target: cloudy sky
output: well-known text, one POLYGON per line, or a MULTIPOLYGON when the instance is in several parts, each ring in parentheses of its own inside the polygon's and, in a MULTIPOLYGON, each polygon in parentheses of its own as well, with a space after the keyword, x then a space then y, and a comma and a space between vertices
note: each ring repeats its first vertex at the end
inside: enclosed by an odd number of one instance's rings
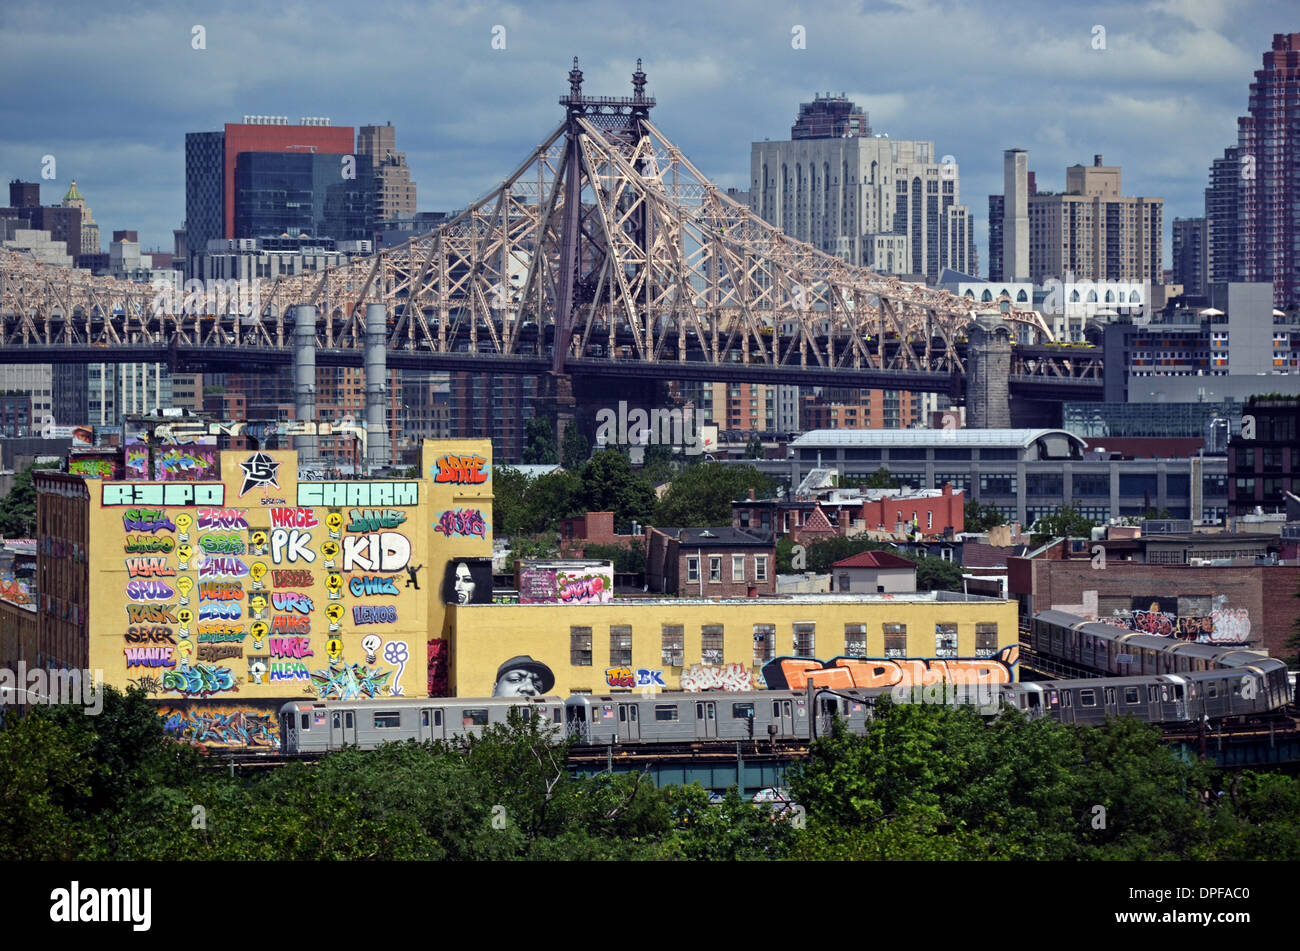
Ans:
POLYGON ((135 229, 145 247, 172 250, 172 230, 184 220, 184 134, 220 128, 249 114, 331 117, 336 126, 392 122, 419 187, 419 210, 449 210, 488 192, 560 123, 570 59, 579 55, 589 94, 627 95, 635 59, 643 57, 658 127, 720 186, 747 187, 751 141, 787 138, 799 104, 819 92, 843 92, 867 110, 873 130, 898 138, 929 139, 959 163, 961 195, 976 217, 981 269, 987 269, 987 194, 1001 192, 1001 151, 1026 147, 1041 189, 1060 189, 1066 165, 1091 162, 1094 152, 1123 167, 1125 193, 1166 198, 1166 261, 1172 218, 1201 215, 1208 163, 1236 140, 1236 117, 1246 111, 1249 84, 1274 33, 1300 30, 1293 3, 1198 0, 1042 5, 871 0, 715 4, 680 0, 627 4, 583 0, 521 3, 438 2, 132 3, 127 14, 117 4, 7 0, 0 6, 1 170, 6 179, 37 180, 45 155, 55 156, 56 180, 43 182, 43 203, 57 201, 76 178, 108 243, 112 229, 135 229), (505 50, 491 48, 496 26, 504 26, 505 50), (806 49, 792 48, 794 27, 803 26, 806 49), (194 49, 197 25, 207 48, 194 49))

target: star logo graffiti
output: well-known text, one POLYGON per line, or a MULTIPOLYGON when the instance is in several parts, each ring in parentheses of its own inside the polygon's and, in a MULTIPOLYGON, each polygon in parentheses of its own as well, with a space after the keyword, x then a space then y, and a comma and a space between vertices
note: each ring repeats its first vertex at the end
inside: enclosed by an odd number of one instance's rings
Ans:
POLYGON ((244 480, 239 494, 240 498, 252 488, 259 486, 272 486, 279 489, 278 478, 278 471, 280 464, 265 453, 258 452, 239 464, 244 474, 244 480))

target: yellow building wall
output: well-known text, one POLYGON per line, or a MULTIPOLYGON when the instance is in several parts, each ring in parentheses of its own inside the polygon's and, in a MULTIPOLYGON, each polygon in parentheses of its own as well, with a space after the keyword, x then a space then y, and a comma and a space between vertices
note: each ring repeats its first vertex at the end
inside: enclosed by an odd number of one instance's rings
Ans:
MULTIPOLYGON (((429 586, 422 586, 418 566, 430 564, 431 488, 427 478, 298 482, 296 451, 221 453, 221 481, 156 483, 85 480, 90 494, 90 667, 104 670, 105 682, 121 687, 136 683, 158 700, 264 701, 274 699, 426 695, 429 586)), ((271 708, 255 704, 260 716, 271 708)))
POLYGON ((918 682, 951 667, 946 679, 958 679, 957 668, 989 670, 992 680, 1013 680, 1018 640, 1017 605, 1012 601, 948 602, 880 598, 868 600, 693 602, 630 599, 603 605, 481 605, 453 607, 452 680, 455 696, 491 696, 503 666, 511 661, 538 670, 544 692, 565 695, 578 689, 598 693, 649 686, 665 689, 761 689, 766 685, 761 664, 755 664, 755 625, 774 625, 773 658, 794 656, 794 624, 814 623, 814 661, 787 665, 791 686, 803 686, 795 681, 798 670, 832 668, 813 677, 818 684, 848 686, 889 685, 895 682, 918 682), (950 660, 911 663, 892 659, 874 665, 876 682, 863 684, 861 671, 835 670, 834 659, 846 654, 846 625, 866 624, 867 657, 885 659, 884 624, 906 624, 906 656, 912 659, 936 658, 936 625, 957 624, 957 658, 976 658, 976 624, 995 624, 1000 660, 964 664, 950 660), (611 627, 631 626, 633 658, 628 666, 611 661, 611 627), (682 665, 664 664, 662 630, 665 625, 683 626, 682 665), (591 628, 591 666, 573 665, 571 655, 573 627, 591 628), (703 626, 722 626, 723 657, 704 658, 703 626))

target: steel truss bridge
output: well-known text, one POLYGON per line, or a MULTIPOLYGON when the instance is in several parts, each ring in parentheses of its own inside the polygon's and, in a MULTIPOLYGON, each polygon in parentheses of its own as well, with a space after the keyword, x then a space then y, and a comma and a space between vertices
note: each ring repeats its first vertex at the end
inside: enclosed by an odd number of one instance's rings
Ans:
POLYGON ((619 379, 738 381, 871 387, 960 394, 967 369, 965 328, 991 305, 1015 340, 1026 330, 1040 345, 1013 347, 1011 393, 1048 399, 1098 399, 1101 394, 1101 350, 1054 348, 1043 316, 1003 300, 988 305, 855 266, 789 237, 716 188, 648 118, 655 101, 645 94, 646 77, 638 60, 631 97, 585 97, 575 57, 563 121, 498 187, 429 234, 327 271, 249 282, 192 282, 178 289, 135 284, 35 262, 28 254, 0 250, 0 363, 161 361, 178 370, 219 370, 292 363, 299 306, 315 307, 317 360, 324 365, 364 365, 367 304, 386 305, 388 366, 619 379))

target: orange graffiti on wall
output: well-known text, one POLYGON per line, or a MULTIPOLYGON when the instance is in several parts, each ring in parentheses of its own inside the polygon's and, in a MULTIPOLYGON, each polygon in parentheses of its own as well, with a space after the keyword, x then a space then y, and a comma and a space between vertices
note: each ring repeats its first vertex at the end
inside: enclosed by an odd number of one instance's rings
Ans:
POLYGON ((1013 682, 1012 668, 1018 660, 1019 645, 1009 645, 990 658, 926 658, 922 659, 837 657, 825 662, 814 658, 798 657, 778 657, 763 666, 763 675, 769 689, 806 689, 808 685, 830 688, 886 688, 896 686, 925 686, 947 682, 955 684, 1000 684, 1013 682))

